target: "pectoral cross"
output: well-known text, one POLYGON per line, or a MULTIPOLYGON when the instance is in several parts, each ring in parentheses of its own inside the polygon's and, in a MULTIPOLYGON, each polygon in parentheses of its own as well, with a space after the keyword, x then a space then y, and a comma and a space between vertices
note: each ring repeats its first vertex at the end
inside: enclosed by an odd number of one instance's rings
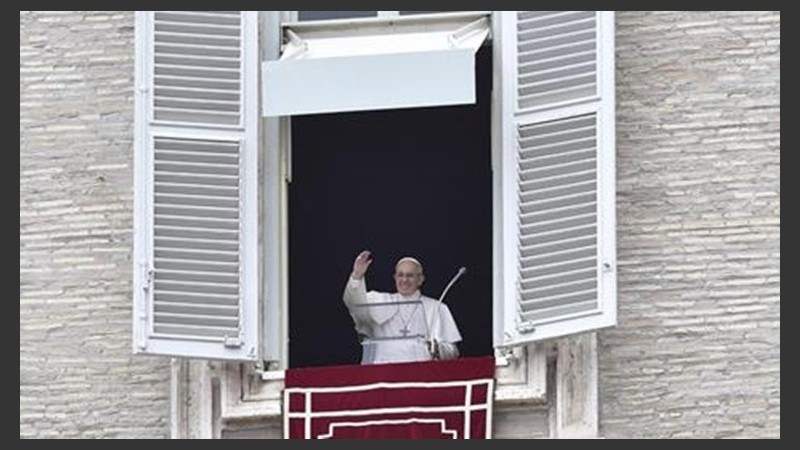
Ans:
POLYGON ((402 324, 403 325, 400 331, 404 337, 408 336, 410 332, 410 323, 419 306, 421 302, 416 304, 408 317, 404 317, 402 313, 402 309, 398 309, 398 314, 402 324))

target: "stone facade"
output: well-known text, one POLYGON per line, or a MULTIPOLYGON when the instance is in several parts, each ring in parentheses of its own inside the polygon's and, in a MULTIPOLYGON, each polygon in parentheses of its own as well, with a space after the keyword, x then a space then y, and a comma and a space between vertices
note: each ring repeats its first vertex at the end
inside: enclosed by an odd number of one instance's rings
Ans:
MULTIPOLYGON (((606 437, 780 437, 780 12, 617 12, 617 206, 619 278, 619 327, 598 332, 599 435, 606 437)), ((132 138, 134 21, 132 12, 21 12, 20 17, 20 437, 165 437, 170 434, 169 359, 131 355, 132 138)), ((548 413, 541 405, 506 409, 497 415, 497 436, 546 436, 548 413)), ((221 431, 223 437, 254 437, 278 434, 258 424, 221 431)))
POLYGON ((612 437, 780 437, 780 12, 621 12, 617 14, 617 225, 619 306, 618 327, 599 333, 600 435, 612 437))
POLYGON ((134 15, 130 12, 20 12, 20 437, 108 437, 131 438, 166 437, 169 433, 169 361, 164 358, 132 356, 131 341, 132 152, 134 15))

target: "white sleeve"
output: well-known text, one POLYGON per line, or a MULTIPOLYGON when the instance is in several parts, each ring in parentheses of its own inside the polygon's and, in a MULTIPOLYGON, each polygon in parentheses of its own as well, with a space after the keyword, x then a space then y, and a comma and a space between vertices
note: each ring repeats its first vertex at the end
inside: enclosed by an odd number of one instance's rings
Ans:
POLYGON ((437 342, 439 359, 444 360, 455 359, 459 357, 459 351, 457 346, 455 343, 445 342, 437 342))
POLYGON ((434 325, 434 338, 437 347, 438 359, 445 360, 454 359, 458 358, 460 354, 456 343, 462 340, 460 333, 451 312, 447 306, 443 303, 438 305, 438 320, 434 325))
POLYGON ((438 305, 439 309, 438 314, 438 322, 435 324, 434 337, 438 342, 453 343, 461 341, 462 339, 460 332, 450 310, 446 304, 442 303, 438 305))
POLYGON ((363 304, 367 302, 366 294, 366 282, 362 279, 355 279, 350 277, 345 287, 343 298, 345 304, 353 317, 355 321, 365 321, 369 319, 366 313, 367 308, 355 306, 359 304, 363 304))
POLYGON ((367 292, 366 287, 366 283, 364 279, 355 279, 351 277, 348 281, 344 290, 343 299, 351 315, 356 323, 358 331, 362 332, 359 325, 364 324, 382 324, 392 317, 397 312, 397 307, 385 306, 376 307, 362 306, 358 306, 379 302, 384 302, 387 300, 383 294, 375 291, 367 292))

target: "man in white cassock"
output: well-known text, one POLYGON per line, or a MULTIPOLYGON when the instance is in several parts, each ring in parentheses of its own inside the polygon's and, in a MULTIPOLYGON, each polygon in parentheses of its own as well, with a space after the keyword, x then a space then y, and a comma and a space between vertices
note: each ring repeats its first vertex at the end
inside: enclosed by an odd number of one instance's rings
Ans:
POLYGON ((392 363, 397 362, 425 361, 435 359, 456 359, 459 355, 457 344, 462 338, 448 306, 435 299, 422 295, 419 290, 424 281, 423 268, 419 261, 411 257, 403 257, 396 263, 394 276, 397 293, 367 291, 365 275, 372 261, 370 251, 362 251, 355 259, 352 272, 344 290, 343 299, 355 323, 355 327, 362 340, 362 364, 392 363))

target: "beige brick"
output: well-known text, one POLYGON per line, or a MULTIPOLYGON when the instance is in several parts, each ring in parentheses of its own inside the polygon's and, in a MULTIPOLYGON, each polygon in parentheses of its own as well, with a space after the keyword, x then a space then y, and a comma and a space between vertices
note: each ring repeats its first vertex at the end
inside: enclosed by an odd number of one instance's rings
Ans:
MULTIPOLYGON (((752 11, 679 12, 669 11, 617 13, 617 232, 619 267, 619 326, 599 332, 600 432, 605 437, 696 438, 721 437, 780 437, 780 13, 752 11)), ((130 355, 132 170, 133 12, 20 11, 20 437, 52 438, 165 437, 168 433, 168 359, 130 355)), ((502 435, 543 436, 545 415, 540 406, 504 417, 496 428, 502 435)))
POLYGON ((659 438, 780 437, 780 40, 780 12, 617 12, 617 126, 619 302, 619 326, 600 332, 600 426, 602 436, 659 438), (730 406, 752 402, 760 406, 752 409, 730 406))
POLYGON ((38 12, 20 12, 20 438, 156 438, 168 436, 168 359, 133 356, 130 351, 132 174, 132 140, 133 12, 38 12))

